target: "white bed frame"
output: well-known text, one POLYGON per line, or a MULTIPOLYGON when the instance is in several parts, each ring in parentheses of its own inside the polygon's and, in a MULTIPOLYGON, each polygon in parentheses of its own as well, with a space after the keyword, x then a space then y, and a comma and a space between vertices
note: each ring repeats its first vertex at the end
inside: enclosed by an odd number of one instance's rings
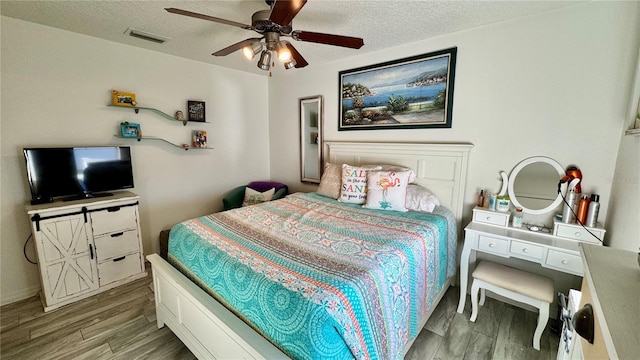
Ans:
MULTIPOLYGON (((286 355, 174 268, 157 254, 153 254, 146 257, 152 265, 155 294, 157 323, 159 328, 167 325, 199 359, 286 359, 286 355)), ((361 142, 326 142, 326 161, 333 163, 348 163, 352 165, 377 164, 399 165, 411 168, 416 172, 416 182, 430 189, 438 198, 442 205, 451 209, 455 214, 460 232, 469 152, 473 145, 466 143, 383 143, 361 142)), ((436 304, 440 300, 453 280, 449 278, 446 285, 438 296, 436 304)), ((425 324, 431 314, 431 311, 423 320, 421 326, 425 324)), ((405 354, 411 346, 412 342, 405 347, 405 354)))

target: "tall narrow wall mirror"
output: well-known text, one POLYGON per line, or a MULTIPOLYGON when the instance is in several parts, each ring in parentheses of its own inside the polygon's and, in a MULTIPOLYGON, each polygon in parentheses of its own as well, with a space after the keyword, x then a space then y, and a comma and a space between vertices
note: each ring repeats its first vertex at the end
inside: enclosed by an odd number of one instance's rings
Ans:
POLYGON ((323 112, 323 97, 320 95, 316 96, 299 98, 300 138, 300 156, 301 182, 319 183, 322 169, 322 150, 323 146, 322 142, 323 112))

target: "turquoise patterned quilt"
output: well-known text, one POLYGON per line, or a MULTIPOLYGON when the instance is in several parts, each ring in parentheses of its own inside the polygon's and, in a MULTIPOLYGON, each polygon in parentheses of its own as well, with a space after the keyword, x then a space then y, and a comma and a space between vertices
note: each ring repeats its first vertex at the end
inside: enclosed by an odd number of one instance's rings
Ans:
POLYGON ((190 278, 290 357, 297 359, 402 359, 405 344, 420 333, 420 321, 431 308, 446 279, 454 275, 456 268, 456 229, 454 215, 448 210, 439 206, 432 214, 373 210, 310 193, 291 195, 283 199, 205 216, 183 222, 171 228, 169 245, 169 261, 190 278))

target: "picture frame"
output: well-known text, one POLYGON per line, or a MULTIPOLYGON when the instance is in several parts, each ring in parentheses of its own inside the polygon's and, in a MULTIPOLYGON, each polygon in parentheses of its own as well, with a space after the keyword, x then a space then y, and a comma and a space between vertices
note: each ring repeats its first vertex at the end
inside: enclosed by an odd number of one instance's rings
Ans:
POLYGON ((137 104, 136 97, 135 93, 123 92, 116 90, 112 90, 112 97, 113 105, 120 106, 135 107, 137 104))
POLYGON ((204 130, 196 130, 192 131, 192 146, 195 148, 206 148, 207 146, 207 132, 204 130))
POLYGON ((339 103, 338 130, 414 129, 419 128, 451 128, 457 46, 437 51, 339 72, 339 103))
POLYGON ((125 122, 120 124, 121 134, 122 138, 137 138, 141 137, 141 128, 140 124, 136 123, 131 123, 125 122))
POLYGON ((206 122, 205 102, 199 101, 188 100, 187 109, 187 120, 197 122, 206 122))

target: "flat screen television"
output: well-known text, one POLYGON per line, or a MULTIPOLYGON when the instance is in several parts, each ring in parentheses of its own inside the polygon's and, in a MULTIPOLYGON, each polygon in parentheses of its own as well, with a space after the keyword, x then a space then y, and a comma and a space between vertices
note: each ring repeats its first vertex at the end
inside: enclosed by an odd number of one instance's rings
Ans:
POLYGON ((92 147, 27 148, 23 150, 25 159, 28 179, 33 204, 50 202, 57 198, 64 200, 76 200, 86 198, 113 195, 109 192, 134 187, 130 147, 124 146, 96 146, 92 147))

